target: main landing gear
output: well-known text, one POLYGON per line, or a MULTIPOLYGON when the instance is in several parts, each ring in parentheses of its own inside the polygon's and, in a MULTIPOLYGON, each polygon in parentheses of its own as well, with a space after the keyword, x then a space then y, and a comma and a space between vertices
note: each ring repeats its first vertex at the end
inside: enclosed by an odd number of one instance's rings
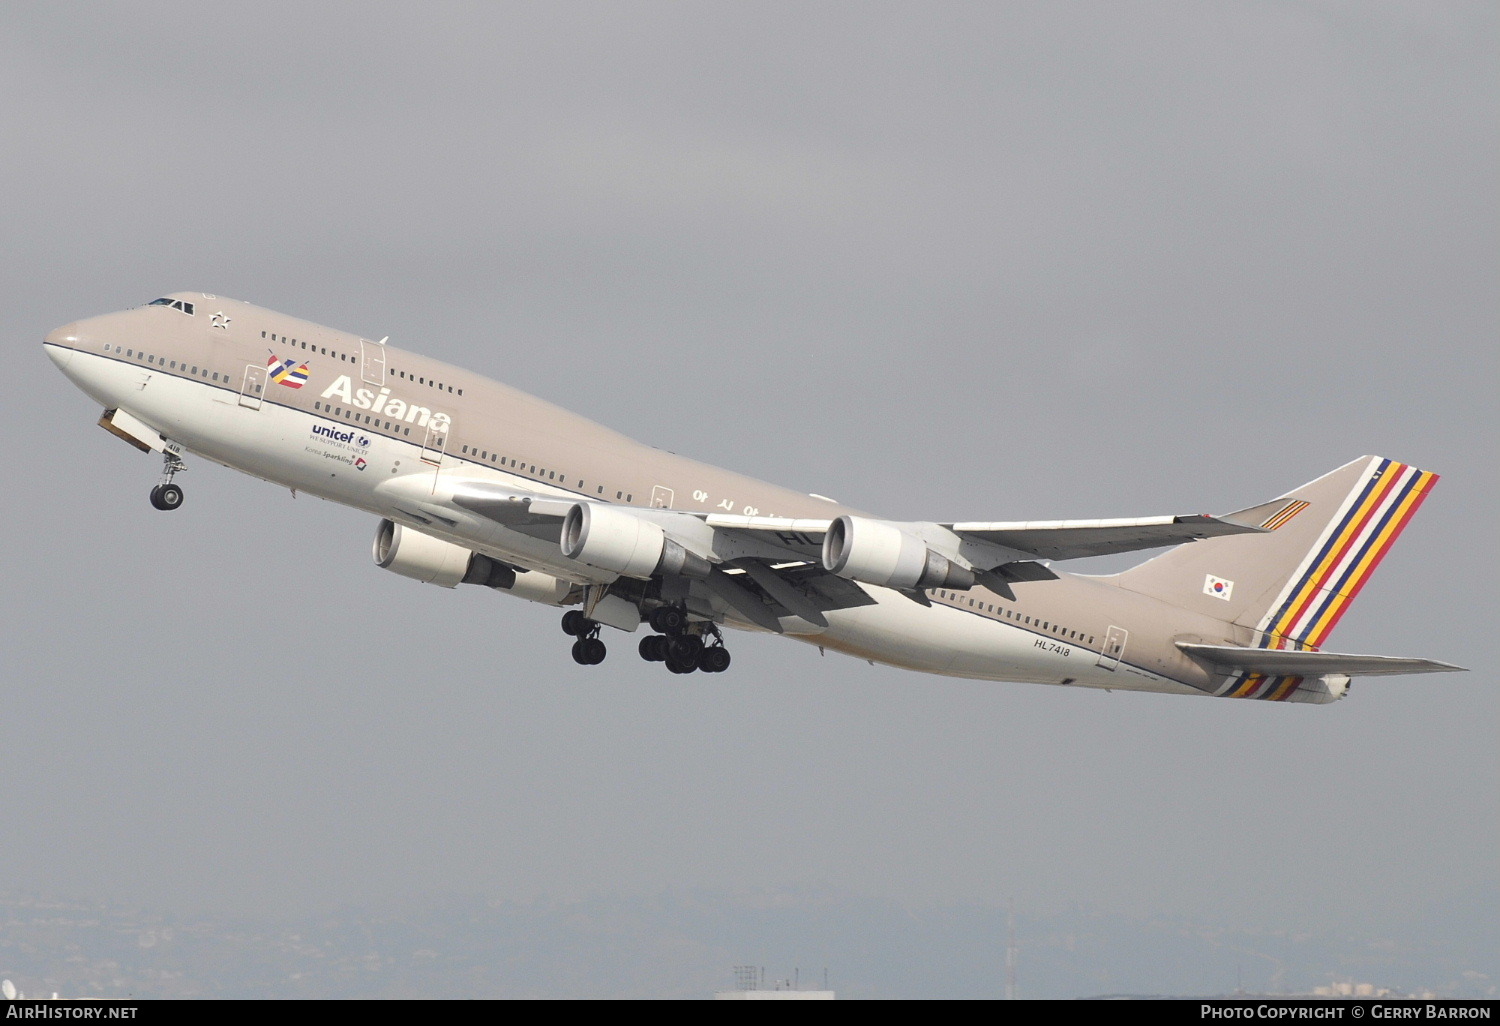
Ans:
POLYGON ((604 642, 599 639, 600 624, 587 618, 580 610, 569 610, 562 617, 562 628, 565 633, 577 639, 572 646, 572 657, 579 665, 597 665, 605 659, 607 652, 604 642))
POLYGON ((176 452, 169 449, 164 451, 163 481, 150 491, 150 502, 155 509, 166 511, 174 510, 182 505, 185 496, 181 487, 173 483, 173 478, 177 473, 186 471, 187 467, 176 452))
MULTIPOLYGON (((718 627, 711 622, 690 623, 684 610, 678 607, 660 607, 649 616, 650 627, 659 632, 642 638, 638 648, 640 656, 648 662, 664 662, 671 673, 682 674, 695 672, 718 673, 727 669, 731 660, 718 627)), ((588 618, 578 609, 565 612, 561 622, 563 632, 577 639, 572 646, 572 658, 581 665, 598 665, 607 655, 605 644, 599 637, 601 624, 588 618)))
POLYGON ((649 618, 651 628, 662 633, 645 636, 639 643, 638 652, 645 661, 665 663, 669 671, 675 674, 685 674, 700 670, 707 673, 718 673, 727 669, 731 660, 718 627, 711 622, 690 623, 684 611, 678 607, 666 606, 653 611, 649 618), (711 636, 712 644, 705 642, 705 634, 711 636))

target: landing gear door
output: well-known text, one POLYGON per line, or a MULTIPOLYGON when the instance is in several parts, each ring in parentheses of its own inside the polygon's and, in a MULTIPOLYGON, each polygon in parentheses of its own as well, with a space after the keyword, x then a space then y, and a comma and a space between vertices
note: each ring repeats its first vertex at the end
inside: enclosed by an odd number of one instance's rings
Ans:
POLYGON ((239 397, 239 405, 254 410, 260 409, 263 402, 265 385, 267 380, 267 367, 255 364, 249 364, 245 366, 239 397))
POLYGON ((384 343, 360 339, 362 358, 361 362, 362 372, 362 380, 366 383, 381 388, 385 383, 385 368, 386 370, 384 343))
POLYGON ((1111 671, 1115 670, 1122 659, 1129 633, 1123 628, 1115 626, 1110 626, 1107 632, 1104 646, 1099 655, 1097 665, 1111 671))
POLYGON ((447 441, 451 431, 451 424, 440 430, 435 429, 430 423, 425 429, 426 433, 421 454, 421 461, 436 467, 441 467, 446 450, 447 441))

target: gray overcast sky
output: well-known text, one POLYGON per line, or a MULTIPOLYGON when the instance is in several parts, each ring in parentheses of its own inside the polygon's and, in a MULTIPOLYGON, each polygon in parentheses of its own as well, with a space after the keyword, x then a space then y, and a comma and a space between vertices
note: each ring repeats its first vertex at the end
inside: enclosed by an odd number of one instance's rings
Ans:
POLYGON ((1140 3, 1136 4, 8 4, 0 12, 0 186, 9 375, 0 416, 19 457, 4 554, 6 607, 0 877, 5 887, 186 909, 272 910, 453 892, 515 898, 652 890, 673 884, 834 885, 886 898, 1208 914, 1271 927, 1374 923, 1496 891, 1497 869, 1496 341, 1498 327, 1497 7, 1491 3, 1140 3), (53 326, 185 288, 225 294, 424 351, 515 384, 652 443, 898 517, 989 519, 1224 511, 1262 501, 1365 452, 1393 456, 1444 478, 1330 642, 1334 648, 1449 659, 1472 674, 1357 682, 1351 699, 1324 709, 963 682, 874 667, 771 638, 741 637, 724 678, 671 677, 619 645, 598 670, 574 666, 552 610, 496 596, 423 587, 370 565, 370 518, 192 460, 184 509, 166 517, 146 504, 159 465, 95 428, 98 411, 44 360, 39 341, 53 326))

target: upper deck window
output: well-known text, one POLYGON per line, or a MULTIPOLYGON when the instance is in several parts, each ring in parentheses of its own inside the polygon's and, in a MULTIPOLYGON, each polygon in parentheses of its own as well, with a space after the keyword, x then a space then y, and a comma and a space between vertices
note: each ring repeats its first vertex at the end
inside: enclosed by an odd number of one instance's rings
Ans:
POLYGON ((158 305, 167 306, 190 315, 194 315, 194 304, 165 297, 151 301, 150 305, 158 305))

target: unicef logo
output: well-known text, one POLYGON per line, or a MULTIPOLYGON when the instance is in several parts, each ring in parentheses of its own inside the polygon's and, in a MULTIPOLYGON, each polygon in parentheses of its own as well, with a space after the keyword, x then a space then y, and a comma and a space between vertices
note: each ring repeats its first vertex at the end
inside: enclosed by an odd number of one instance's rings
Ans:
POLYGON ((370 443, 370 439, 365 436, 360 436, 358 440, 357 444, 362 447, 368 447, 370 443))

